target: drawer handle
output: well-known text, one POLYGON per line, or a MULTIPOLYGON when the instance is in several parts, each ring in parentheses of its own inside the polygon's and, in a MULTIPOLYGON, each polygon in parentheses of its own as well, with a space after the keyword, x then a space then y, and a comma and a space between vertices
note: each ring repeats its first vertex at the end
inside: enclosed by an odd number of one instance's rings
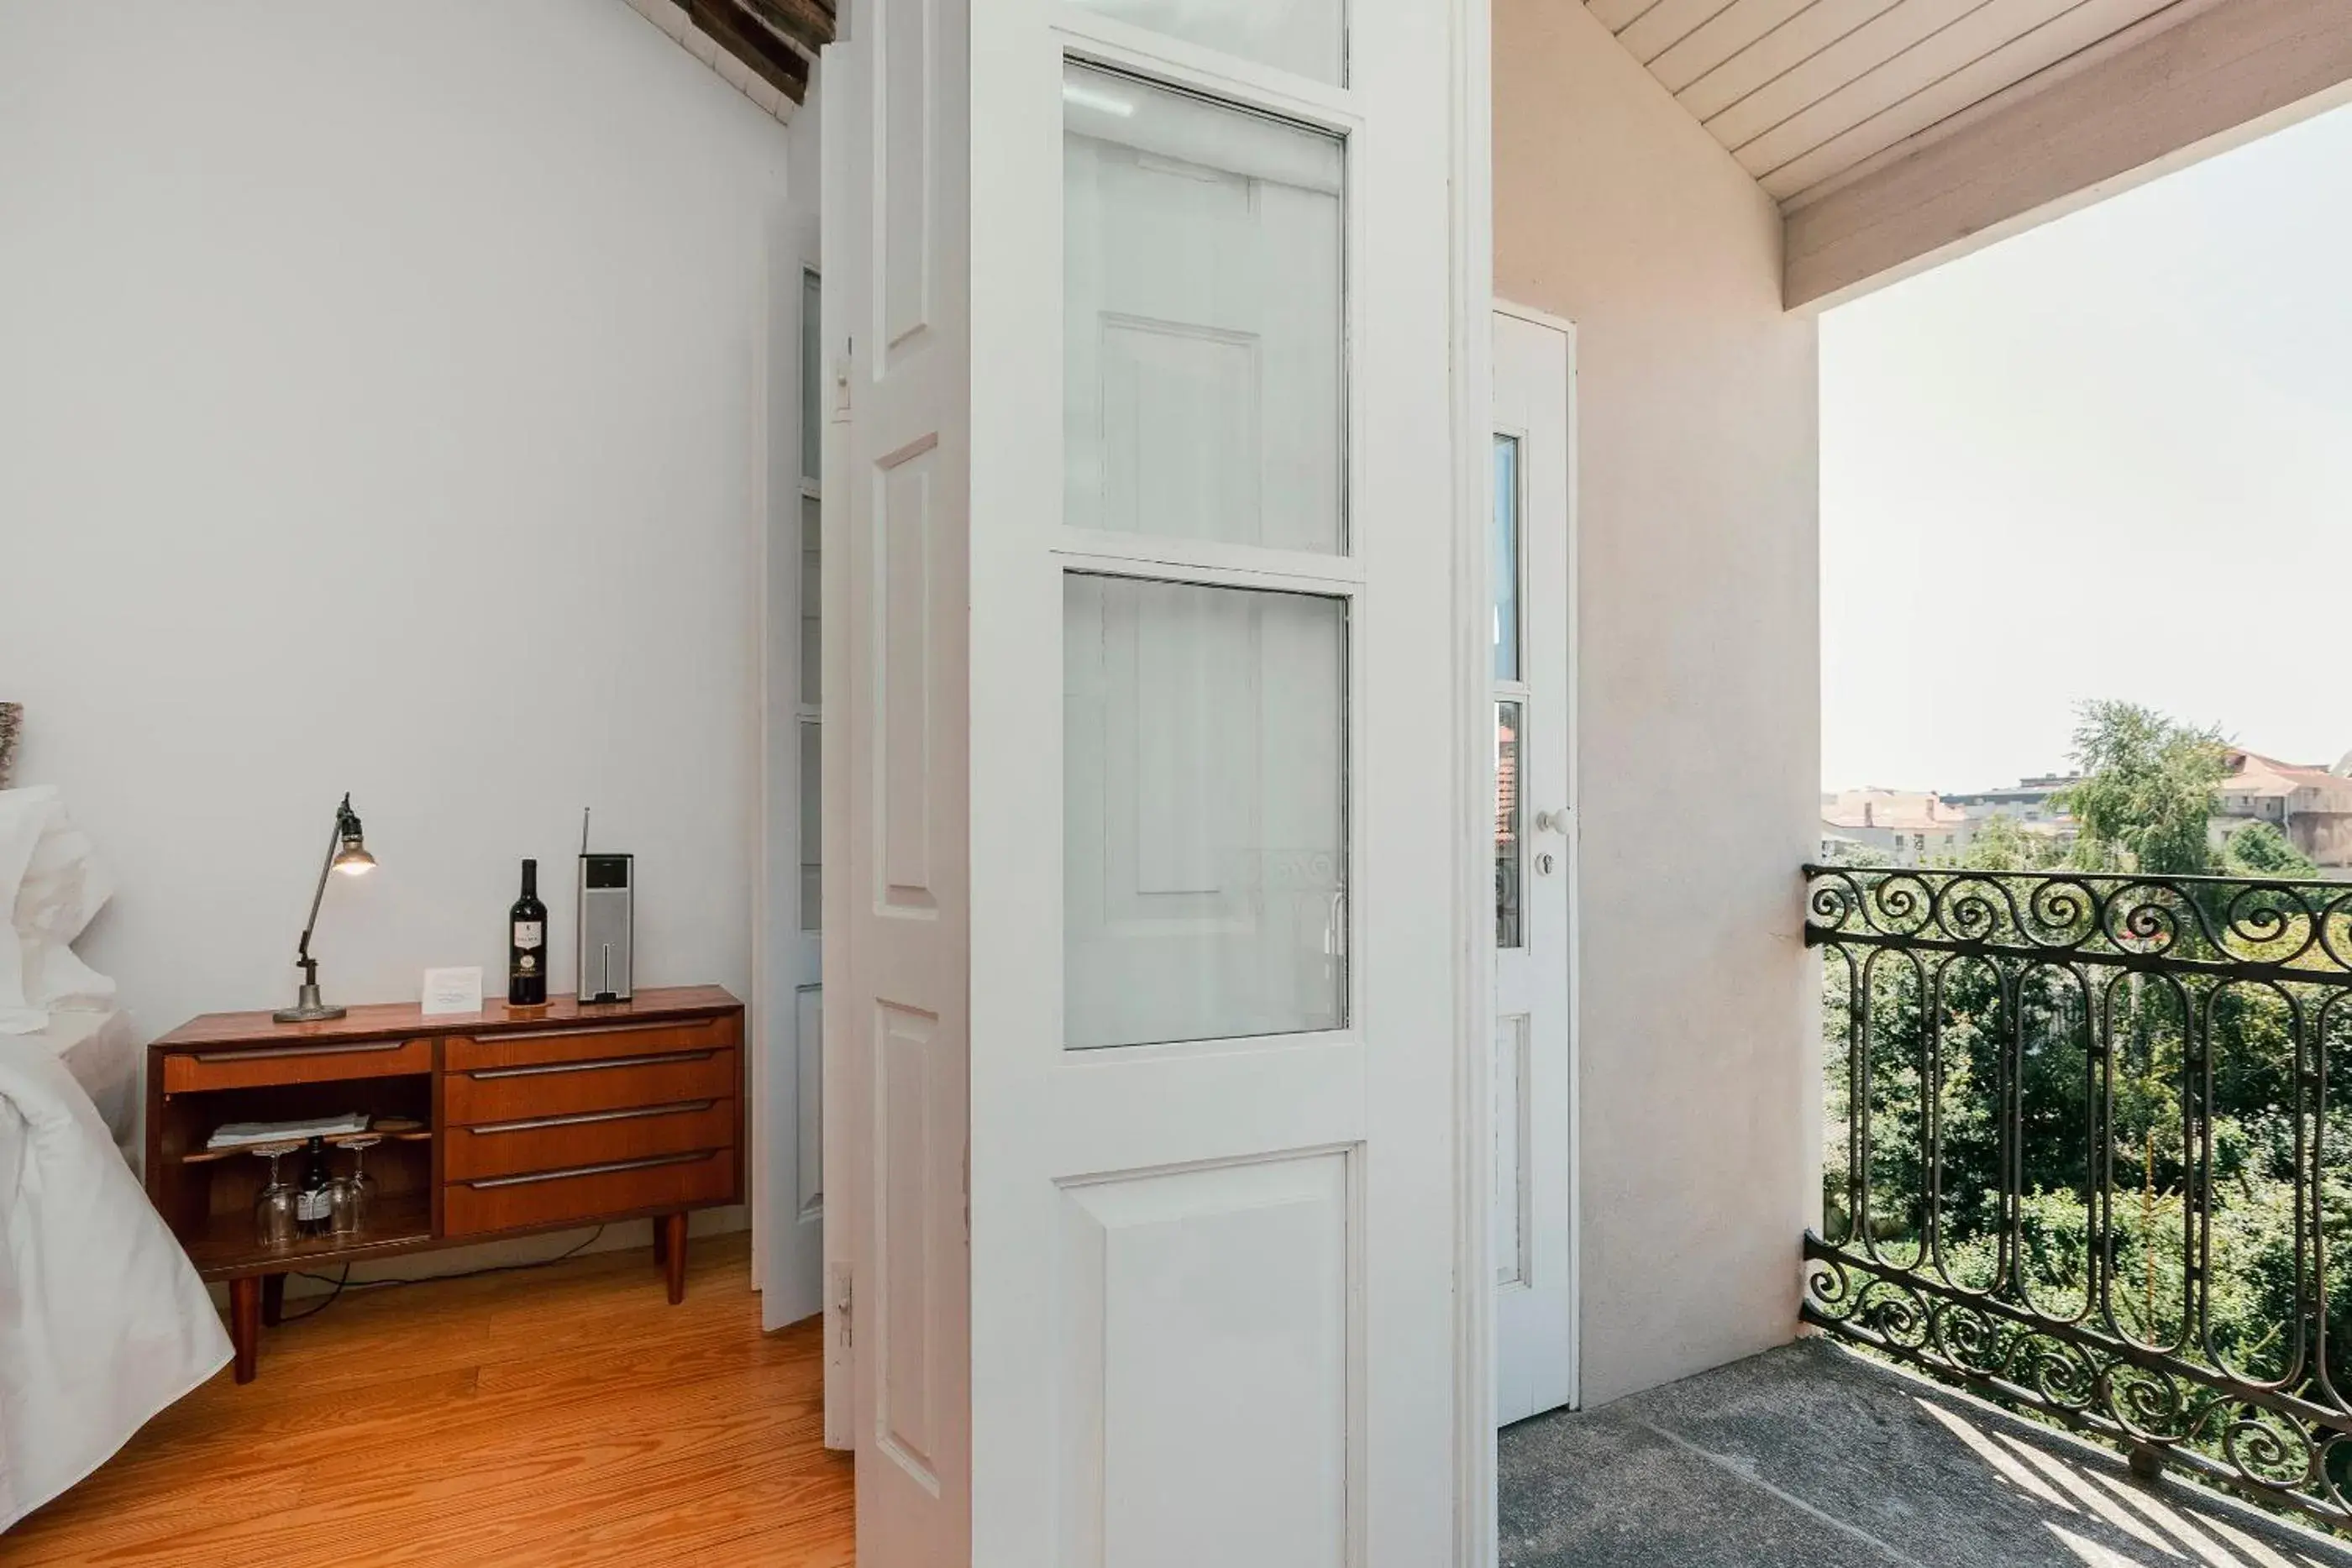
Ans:
MULTIPOLYGON (((513 1031, 517 1038, 541 1040, 646 1032, 652 1029, 689 1030, 703 1030, 712 1027, 716 1020, 705 1020, 650 1026, 643 1021, 623 1022, 562 1030, 513 1031)), ((506 1031, 486 1031, 481 1034, 465 1037, 487 1043, 504 1038, 506 1031)))
POLYGON ((666 1115, 697 1113, 711 1108, 717 1102, 709 1099, 643 1107, 570 1114, 467 1126, 466 1132, 477 1135, 513 1133, 666 1115))
POLYGON ((688 1154, 655 1156, 569 1168, 556 1171, 472 1180, 461 1184, 478 1190, 530 1185, 591 1176, 703 1162, 712 1157, 719 1151, 706 1150, 688 1154))
POLYGON ((480 1081, 591 1071, 681 1061, 697 1061, 709 1060, 718 1054, 714 1049, 692 1051, 653 1053, 586 1061, 528 1065, 504 1068, 470 1070, 464 1075, 480 1081))
POLYGON ((205 1063, 226 1063, 246 1061, 381 1053, 403 1050, 410 1041, 397 1040, 387 1041, 309 1045, 194 1053, 194 1061, 205 1063))

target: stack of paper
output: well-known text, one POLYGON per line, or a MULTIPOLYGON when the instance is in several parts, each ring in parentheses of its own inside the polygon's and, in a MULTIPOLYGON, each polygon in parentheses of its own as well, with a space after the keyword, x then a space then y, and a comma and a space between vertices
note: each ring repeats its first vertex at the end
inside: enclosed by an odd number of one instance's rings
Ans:
POLYGON ((271 1143, 306 1141, 313 1136, 331 1137, 366 1131, 371 1120, 367 1113, 355 1113, 274 1123, 242 1123, 224 1124, 207 1139, 207 1148, 217 1149, 271 1143))

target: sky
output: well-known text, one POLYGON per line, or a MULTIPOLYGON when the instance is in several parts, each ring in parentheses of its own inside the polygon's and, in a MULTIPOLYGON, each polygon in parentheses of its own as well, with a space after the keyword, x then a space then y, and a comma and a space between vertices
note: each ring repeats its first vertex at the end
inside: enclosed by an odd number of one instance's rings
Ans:
POLYGON ((2220 729, 2237 745, 2289 761, 2333 764, 2352 749, 2352 107, 2306 120, 1829 312, 1822 319, 1823 784, 1964 790, 2063 768, 2077 703, 2119 697, 2220 729))

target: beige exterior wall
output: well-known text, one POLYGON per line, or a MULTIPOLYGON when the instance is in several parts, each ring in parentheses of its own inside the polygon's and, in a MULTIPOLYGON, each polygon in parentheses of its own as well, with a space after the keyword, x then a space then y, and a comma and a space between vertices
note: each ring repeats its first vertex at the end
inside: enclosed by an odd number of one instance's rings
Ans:
POLYGON ((1580 1186, 1583 1400, 1595 1404, 1767 1347, 1795 1333, 1801 1232, 1818 1203, 1819 1112, 1812 962, 1802 947, 1799 868, 1818 845, 1817 382, 1813 321, 1780 310, 1780 222, 1769 199, 1579 5, 1568 0, 1496 0, 1494 15, 1496 293, 1577 322, 1582 868, 1580 1186))

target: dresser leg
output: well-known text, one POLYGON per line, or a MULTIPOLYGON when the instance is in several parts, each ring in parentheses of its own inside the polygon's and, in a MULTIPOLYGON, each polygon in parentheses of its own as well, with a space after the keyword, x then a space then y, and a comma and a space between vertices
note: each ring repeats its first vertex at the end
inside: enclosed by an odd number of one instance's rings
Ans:
POLYGON ((235 1354, 235 1382, 239 1385, 251 1383, 257 1375, 258 1344, 262 1324, 262 1281, 259 1277, 249 1276, 234 1279, 229 1283, 231 1309, 231 1333, 235 1354))
POLYGON ((657 1244, 665 1265, 668 1301, 673 1306, 684 1301, 688 1246, 687 1214, 680 1212, 664 1216, 659 1224, 660 1239, 657 1244))
POLYGON ((281 1323, 286 1276, 281 1273, 264 1276, 261 1281, 260 1322, 264 1327, 276 1327, 281 1323))

